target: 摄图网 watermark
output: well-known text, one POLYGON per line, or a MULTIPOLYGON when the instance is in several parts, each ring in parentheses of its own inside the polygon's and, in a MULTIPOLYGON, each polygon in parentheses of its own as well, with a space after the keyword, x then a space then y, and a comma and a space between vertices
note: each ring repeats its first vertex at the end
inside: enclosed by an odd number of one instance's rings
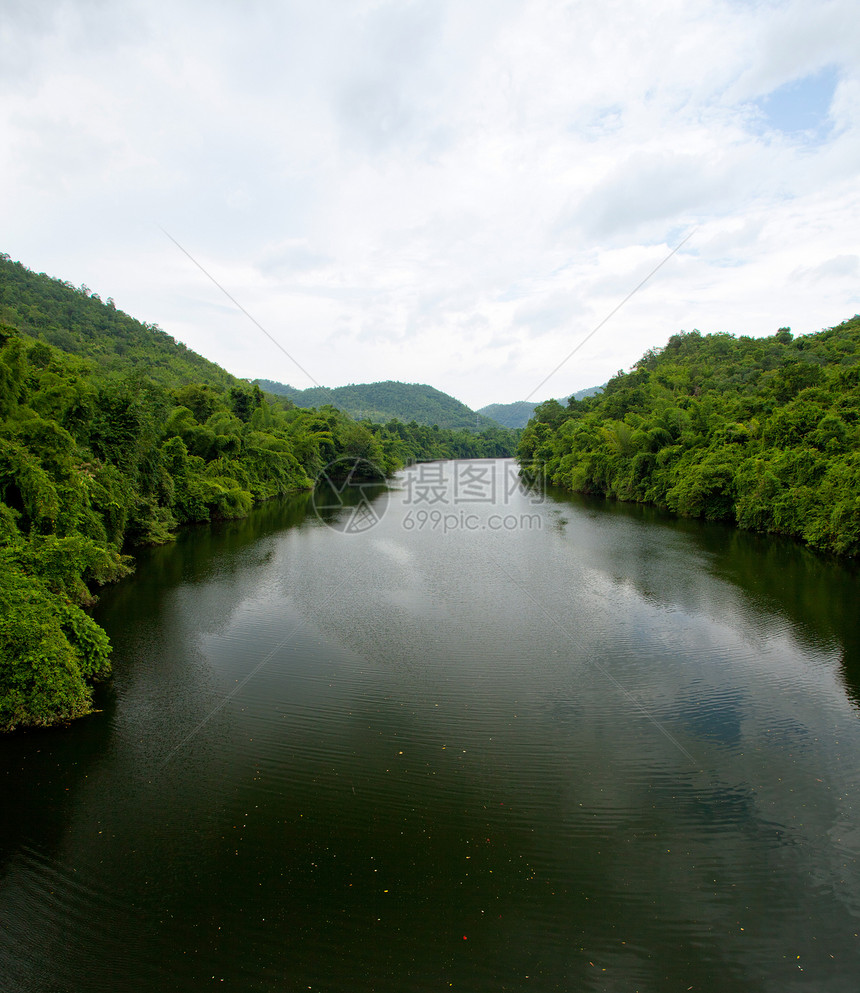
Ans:
MULTIPOLYGON (((540 513, 522 513, 523 502, 532 507, 545 501, 542 483, 527 486, 520 477, 516 463, 511 460, 487 460, 445 461, 415 464, 397 475, 394 489, 402 494, 402 505, 407 509, 401 525, 406 530, 423 530, 444 532, 489 530, 494 531, 539 530, 543 524, 540 513)), ((378 524, 389 505, 389 488, 381 471, 366 460, 341 458, 332 463, 321 472, 313 498, 313 506, 319 520, 342 533, 355 534, 366 532, 378 524)))
POLYGON ((524 500, 531 505, 542 503, 545 495, 541 487, 525 488, 513 461, 463 460, 451 462, 422 463, 414 466, 403 475, 404 505, 408 508, 401 525, 406 531, 434 531, 447 534, 456 531, 497 531, 540 530, 543 516, 536 513, 516 513, 510 508, 514 501, 521 506, 524 500), (491 508, 495 511, 487 515, 486 510, 491 508))
POLYGON ((507 506, 516 498, 519 503, 524 499, 532 505, 544 503, 545 495, 542 486, 525 488, 519 475, 517 465, 512 461, 497 462, 492 460, 420 463, 411 467, 403 476, 404 502, 407 506, 460 507, 483 505, 507 506))

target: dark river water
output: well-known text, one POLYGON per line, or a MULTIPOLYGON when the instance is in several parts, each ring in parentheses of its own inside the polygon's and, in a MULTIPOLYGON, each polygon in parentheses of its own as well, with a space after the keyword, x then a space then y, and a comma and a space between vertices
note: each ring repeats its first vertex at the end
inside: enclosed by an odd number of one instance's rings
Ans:
POLYGON ((67 728, 0 739, 0 988, 4 991, 465 991, 847 991, 860 988, 860 619, 857 571, 787 544, 622 505, 520 490, 510 461, 425 465, 401 473, 388 488, 355 491, 338 510, 338 493, 266 505, 245 520, 187 531, 173 545, 142 554, 136 576, 104 593, 96 614, 114 643, 114 678, 101 692, 99 713, 67 728))

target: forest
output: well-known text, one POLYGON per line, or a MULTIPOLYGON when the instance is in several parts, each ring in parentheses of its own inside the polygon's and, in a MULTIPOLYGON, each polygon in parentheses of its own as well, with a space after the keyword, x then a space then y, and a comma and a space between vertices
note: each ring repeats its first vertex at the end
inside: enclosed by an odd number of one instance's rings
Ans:
POLYGON ((360 460, 366 474, 382 480, 406 463, 444 458, 498 457, 512 454, 517 435, 495 425, 479 434, 391 420, 385 424, 357 421, 335 406, 300 410, 287 399, 265 395, 257 385, 241 380, 181 345, 155 326, 140 323, 87 290, 35 273, 5 257, 0 260, 0 730, 49 725, 91 712, 93 684, 110 672, 110 646, 106 635, 87 612, 100 586, 131 573, 135 547, 169 542, 181 526, 244 516, 259 502, 310 489, 327 465, 339 459, 360 460))
POLYGON ((766 338, 693 332, 674 334, 664 348, 649 350, 629 372, 619 371, 598 395, 563 405, 553 400, 540 405, 523 433, 517 452, 522 472, 572 491, 652 504, 681 515, 736 524, 740 528, 796 539, 824 553, 856 558, 860 544, 860 315, 834 327, 795 338, 787 327, 766 338))
POLYGON ((480 415, 455 398, 429 385, 388 381, 363 384, 354 384, 333 388, 317 387, 301 390, 274 381, 257 379, 258 385, 267 392, 287 397, 298 407, 317 407, 327 404, 334 404, 358 419, 366 419, 383 423, 392 419, 459 430, 471 430, 498 425, 488 416, 480 415))

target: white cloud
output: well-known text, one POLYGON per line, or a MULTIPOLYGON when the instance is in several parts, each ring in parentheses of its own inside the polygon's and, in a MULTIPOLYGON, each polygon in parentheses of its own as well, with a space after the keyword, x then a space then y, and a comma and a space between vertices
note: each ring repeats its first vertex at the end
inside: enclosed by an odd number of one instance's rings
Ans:
POLYGON ((792 274, 794 278, 807 280, 811 282, 818 282, 831 279, 840 280, 845 277, 856 279, 860 269, 860 258, 855 254, 844 254, 835 256, 812 268, 799 268, 792 274))
POLYGON ((475 406, 525 397, 691 230, 692 239, 546 386, 548 396, 599 383, 681 328, 763 334, 789 323, 797 333, 838 322, 860 309, 855 271, 843 259, 856 258, 860 200, 858 29, 852 3, 754 5, 713 0, 560 4, 546 0, 285 3, 9 3, 0 32, 2 249, 33 268, 88 285, 237 373, 308 385, 296 369, 158 229, 164 227, 320 382, 330 385, 377 378, 427 381, 475 406), (837 81, 829 111, 832 126, 813 140, 762 129, 757 100, 828 67, 837 81), (811 290, 826 277, 826 299, 811 290))

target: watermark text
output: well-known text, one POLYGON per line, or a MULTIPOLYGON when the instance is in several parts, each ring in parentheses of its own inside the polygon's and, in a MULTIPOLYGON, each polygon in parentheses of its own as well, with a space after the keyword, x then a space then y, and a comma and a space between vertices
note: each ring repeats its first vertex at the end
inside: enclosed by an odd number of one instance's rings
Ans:
POLYGON ((407 531, 430 531, 446 534, 459 531, 503 531, 508 532, 520 530, 534 531, 542 529, 542 515, 524 513, 492 514, 485 518, 464 510, 451 510, 447 511, 419 509, 407 511, 402 523, 403 529, 407 531))

